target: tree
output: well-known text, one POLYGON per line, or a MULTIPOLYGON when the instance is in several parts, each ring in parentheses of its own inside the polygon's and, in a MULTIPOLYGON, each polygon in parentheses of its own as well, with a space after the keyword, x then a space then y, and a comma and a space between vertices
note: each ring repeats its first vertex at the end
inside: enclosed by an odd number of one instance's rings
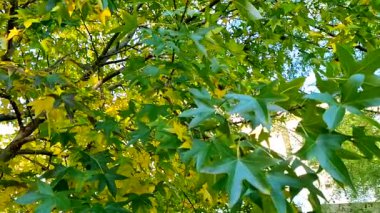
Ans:
POLYGON ((364 112, 369 107, 380 105, 379 87, 380 49, 379 1, 364 1, 320 0, 304 2, 294 1, 200 0, 194 1, 64 0, 8 0, 1 3, 0 121, 9 122, 17 129, 16 133, 3 138, 0 153, 1 171, 2 209, 34 210, 38 212, 62 211, 85 212, 205 211, 246 209, 267 212, 288 212, 297 211, 291 199, 304 187, 311 192, 309 199, 315 210, 319 212, 319 199, 324 196, 314 184, 318 172, 325 170, 342 186, 353 186, 351 179, 343 160, 350 152, 341 145, 349 144, 357 148, 364 159, 379 158, 378 136, 372 134, 359 123, 352 123, 352 132, 340 131, 338 127, 348 113, 365 120, 367 127, 380 129, 379 123, 364 112), (301 118, 297 131, 304 139, 303 147, 291 156, 281 156, 266 146, 273 122, 282 122, 290 116, 301 118), (318 91, 307 94, 301 88, 309 71, 315 74, 318 91), (314 170, 307 165, 307 161, 316 159, 320 169, 314 170), (255 134, 247 134, 240 131, 245 125, 255 129, 255 134), (304 167, 304 175, 294 172, 297 167, 304 167))

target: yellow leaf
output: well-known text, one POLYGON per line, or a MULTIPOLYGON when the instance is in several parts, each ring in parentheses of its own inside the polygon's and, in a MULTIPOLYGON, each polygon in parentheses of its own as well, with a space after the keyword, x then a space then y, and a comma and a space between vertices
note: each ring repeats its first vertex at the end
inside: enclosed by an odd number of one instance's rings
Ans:
POLYGON ((333 28, 336 29, 342 30, 346 28, 347 27, 343 24, 341 23, 337 25, 333 28))
POLYGON ((69 15, 70 17, 75 9, 76 5, 74 0, 66 0, 66 3, 68 10, 69 15))
POLYGON ((28 105, 32 107, 35 112, 36 116, 37 116, 43 112, 49 113, 54 107, 54 103, 55 99, 52 97, 48 96, 36 100, 28 104, 28 105))
POLYGON ((211 195, 207 189, 208 188, 208 184, 206 183, 202 185, 202 188, 196 193, 202 195, 204 201, 211 203, 212 203, 213 200, 211 195))
POLYGON ((180 122, 174 121, 172 125, 172 129, 171 127, 168 131, 177 135, 178 139, 182 141, 184 143, 179 147, 182 148, 190 149, 192 144, 190 136, 188 134, 187 127, 181 124, 180 122))
POLYGON ((29 28, 33 23, 39 22, 39 20, 37 19, 29 19, 25 20, 23 24, 24 24, 25 28, 29 28))
POLYGON ((99 17, 102 23, 105 24, 106 20, 107 17, 111 17, 111 13, 108 7, 107 8, 100 12, 99 17))
POLYGON ((16 36, 18 36, 20 34, 20 30, 18 30, 15 26, 14 28, 10 30, 8 36, 7 35, 7 40, 9 40, 16 36))
POLYGON ((227 92, 227 90, 225 89, 221 89, 217 88, 214 90, 214 94, 215 94, 217 98, 223 98, 227 92))
POLYGON ((319 38, 323 37, 323 36, 320 32, 310 31, 309 34, 309 36, 319 38))

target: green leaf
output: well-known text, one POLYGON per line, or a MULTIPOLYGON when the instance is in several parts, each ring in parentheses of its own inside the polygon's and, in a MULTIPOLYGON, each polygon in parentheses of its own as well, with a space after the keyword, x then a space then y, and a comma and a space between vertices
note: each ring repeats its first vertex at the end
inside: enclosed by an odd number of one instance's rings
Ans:
POLYGON ((159 72, 159 69, 157 67, 150 65, 149 65, 145 67, 143 72, 145 75, 152 76, 157 76, 159 72))
POLYGON ((189 124, 189 128, 193 128, 197 126, 204 121, 210 117, 215 113, 215 110, 202 102, 195 99, 194 101, 198 107, 199 108, 195 108, 187 110, 183 112, 178 116, 181 117, 194 117, 189 124))
POLYGON ((42 199, 47 196, 37 192, 29 192, 16 199, 16 203, 23 205, 30 204, 42 199))
POLYGON ((287 211, 287 205, 286 198, 283 192, 283 187, 288 186, 294 187, 297 188, 302 188, 303 186, 302 182, 298 179, 282 173, 276 172, 277 173, 272 173, 268 175, 268 181, 270 184, 272 188, 271 196, 277 210, 277 212, 284 213, 288 212, 287 211))
POLYGON ((325 103, 332 104, 332 105, 336 103, 335 99, 329 94, 327 93, 310 93, 312 94, 305 95, 304 98, 309 99, 315 100, 320 102, 325 103))
POLYGON ((337 46, 336 44, 337 49, 337 53, 340 63, 341 63, 344 70, 349 75, 353 73, 356 67, 356 63, 350 51, 344 46, 338 44, 337 46))
POLYGON ((366 129, 363 127, 353 127, 353 143, 367 158, 372 159, 374 155, 380 158, 380 150, 379 148, 376 144, 376 142, 380 141, 380 137, 378 136, 374 136, 366 135, 364 130, 366 129))
POLYGON ((256 7, 252 5, 249 1, 250 0, 237 0, 233 2, 238 10, 239 10, 240 14, 249 20, 254 21, 261 19, 263 19, 262 15, 260 13, 256 8, 256 7))
POLYGON ((325 111, 323 115, 323 119, 327 125, 329 130, 331 131, 333 130, 339 125, 343 118, 345 113, 345 108, 335 104, 333 105, 332 105, 325 111))
POLYGON ((56 205, 56 201, 54 197, 49 197, 47 198, 42 200, 41 202, 35 210, 36 213, 51 213, 53 209, 56 205))
POLYGON ((150 134, 151 131, 149 127, 143 123, 141 122, 139 122, 137 123, 138 129, 130 133, 130 135, 131 139, 128 141, 128 145, 132 145, 139 141, 140 139, 143 143, 147 141, 148 141, 150 134))
POLYGON ((196 167, 197 171, 199 171, 206 161, 206 160, 209 156, 209 152, 213 151, 212 150, 212 144, 210 143, 201 141, 196 139, 197 140, 193 140, 192 144, 192 148, 188 151, 185 152, 181 155, 184 162, 189 162, 191 158, 195 158, 196 160, 196 167))
POLYGON ((264 103, 250 96, 246 95, 236 94, 232 93, 225 96, 228 99, 232 99, 239 100, 239 103, 233 107, 233 109, 229 111, 230 114, 234 114, 237 113, 244 117, 245 119, 250 120, 252 121, 254 126, 261 124, 265 127, 269 129, 270 129, 271 123, 271 118, 270 118, 266 103, 264 103))
POLYGON ((343 86, 342 91, 342 102, 347 102, 355 99, 358 93, 359 88, 360 88, 364 81, 365 77, 363 74, 355 74, 351 76, 350 77, 347 81, 343 86))
POLYGON ((306 138, 305 144, 299 152, 299 154, 306 154, 306 157, 310 159, 314 157, 318 160, 322 168, 326 170, 334 179, 341 183, 346 184, 353 188, 353 184, 352 183, 346 167, 341 159, 337 156, 336 151, 341 149, 341 143, 347 139, 347 137, 343 135, 333 134, 320 134, 315 141, 311 138, 306 138))
POLYGON ((191 88, 189 90, 195 98, 201 100, 205 101, 209 101, 211 100, 211 96, 208 91, 204 88, 199 89, 191 88))
POLYGON ((38 189, 38 191, 42 194, 46 195, 50 195, 50 196, 54 195, 54 193, 50 185, 44 182, 40 181, 38 181, 37 183, 38 189))
POLYGON ((97 122, 96 127, 99 130, 103 130, 105 135, 107 138, 111 138, 111 133, 113 132, 120 133, 119 123, 115 121, 112 117, 106 116, 104 120, 102 121, 97 122))
POLYGON ((356 68, 356 72, 367 74, 373 74, 376 70, 380 68, 380 59, 379 61, 380 55, 380 49, 377 49, 373 51, 367 53, 366 57, 361 61, 360 61, 357 70, 356 68))
POLYGON ((223 159, 209 166, 202 168, 201 172, 205 173, 214 174, 228 174, 228 179, 226 184, 226 188, 230 196, 229 203, 230 206, 234 206, 239 200, 243 189, 243 182, 244 180, 248 181, 251 185, 257 188, 261 193, 268 194, 270 193, 270 188, 263 169, 278 162, 275 159, 265 156, 263 152, 257 151, 242 158, 233 158, 231 157, 223 159))

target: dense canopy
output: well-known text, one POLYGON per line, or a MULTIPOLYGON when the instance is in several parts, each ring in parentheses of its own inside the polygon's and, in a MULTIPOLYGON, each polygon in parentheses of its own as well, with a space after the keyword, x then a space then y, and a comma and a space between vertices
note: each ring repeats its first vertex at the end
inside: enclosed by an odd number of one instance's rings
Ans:
POLYGON ((258 212, 293 212, 297 209, 292 199, 305 187, 310 193, 309 200, 315 211, 319 211, 323 195, 317 187, 318 173, 324 170, 341 186, 354 187, 343 159, 378 159, 380 155, 378 130, 380 125, 373 117, 371 107, 380 105, 380 14, 380 1, 358 0, 159 0, 0 0, 0 123, 14 126, 15 132, 0 137, 0 209, 43 212, 59 211, 78 212, 196 212, 248 210, 258 212), (282 125, 289 119, 298 119, 297 133, 302 139, 302 148, 286 156, 276 152, 268 144, 269 136, 277 126, 282 125), (357 118, 362 122, 351 122, 349 128, 338 128, 348 115, 357 118), (316 88, 304 87, 305 76, 315 76, 316 88), (301 167, 302 173, 294 172, 301 167))

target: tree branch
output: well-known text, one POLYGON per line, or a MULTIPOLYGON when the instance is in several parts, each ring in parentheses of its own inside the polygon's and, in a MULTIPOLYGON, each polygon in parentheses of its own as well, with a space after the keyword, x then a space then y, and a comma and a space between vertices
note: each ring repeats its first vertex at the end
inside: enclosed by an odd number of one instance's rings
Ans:
POLYGON ((22 149, 20 150, 15 154, 18 155, 23 155, 27 154, 32 155, 42 155, 53 156, 57 156, 52 152, 44 150, 34 150, 26 149, 22 149))
POLYGON ((180 22, 181 24, 184 20, 185 16, 187 12, 190 1, 191 0, 186 0, 185 9, 184 7, 184 12, 182 14, 180 22))
MULTIPOLYGON (((119 35, 121 33, 115 33, 107 43, 100 56, 99 57, 102 58, 106 56, 104 55, 106 55, 108 51, 111 47, 114 42, 119 35)), ((98 64, 99 62, 99 58, 98 58, 96 62, 93 64, 98 64)))
POLYGON ((93 37, 88 28, 84 20, 82 18, 82 21, 87 33, 88 33, 92 47, 97 59, 99 58, 99 55, 96 49, 94 42, 93 37))
POLYGON ((37 2, 37 0, 29 0, 23 4, 20 5, 20 8, 24 8, 23 9, 27 7, 31 4, 37 2))
POLYGON ((12 141, 11 143, 7 145, 4 149, 0 149, 0 162, 7 162, 15 157, 17 153, 22 147, 25 144, 36 139, 36 138, 30 135, 38 128, 39 124, 43 123, 46 119, 36 118, 36 119, 31 121, 24 129, 20 129, 16 136, 12 141))
POLYGON ((122 68, 110 73, 105 77, 98 82, 93 88, 94 90, 95 88, 95 90, 99 88, 106 82, 110 80, 114 77, 120 74, 125 68, 126 67, 122 67, 122 68))
POLYGON ((99 65, 99 66, 103 66, 111 64, 114 64, 127 61, 129 58, 123 58, 125 59, 121 59, 112 61, 108 61, 99 65))
POLYGON ((111 48, 112 44, 116 38, 117 37, 116 34, 114 35, 106 45, 102 52, 102 55, 98 57, 97 58, 93 64, 92 63, 91 69, 88 69, 87 72, 85 72, 81 78, 82 81, 88 80, 90 76, 94 73, 93 71, 105 65, 106 65, 107 60, 113 55, 114 55, 120 52, 120 50, 127 46, 128 46, 129 43, 133 36, 134 32, 128 34, 125 40, 120 44, 115 47, 111 48))
MULTIPOLYGON (((7 94, 2 92, 1 94, 0 92, 0 98, 4 98, 8 100, 9 100, 10 103, 15 113, 17 121, 19 125, 20 129, 23 129, 24 127, 22 119, 22 116, 20 111, 15 101, 13 100, 12 100, 11 96, 7 94)), ((1 91, 3 91, 2 89, 1 91)))
MULTIPOLYGON (((212 7, 220 2, 220 0, 213 0, 208 6, 201 9, 200 12, 205 12, 207 8, 211 8, 212 7)), ((192 21, 197 17, 195 16, 191 16, 193 17, 190 17, 184 20, 186 21, 183 22, 188 23, 192 21)))
MULTIPOLYGON (((17 9, 18 9, 18 0, 9 0, 11 7, 10 5, 9 11, 9 15, 10 19, 8 20, 7 27, 6 29, 7 33, 15 27, 16 27, 16 22, 17 18, 15 17, 17 9)), ((11 57, 15 49, 15 46, 13 42, 13 38, 12 38, 7 41, 7 48, 5 53, 1 58, 2 61, 10 61, 11 59, 11 57)))
POLYGON ((9 121, 17 119, 16 115, 12 114, 0 114, 0 122, 5 121, 9 121))

